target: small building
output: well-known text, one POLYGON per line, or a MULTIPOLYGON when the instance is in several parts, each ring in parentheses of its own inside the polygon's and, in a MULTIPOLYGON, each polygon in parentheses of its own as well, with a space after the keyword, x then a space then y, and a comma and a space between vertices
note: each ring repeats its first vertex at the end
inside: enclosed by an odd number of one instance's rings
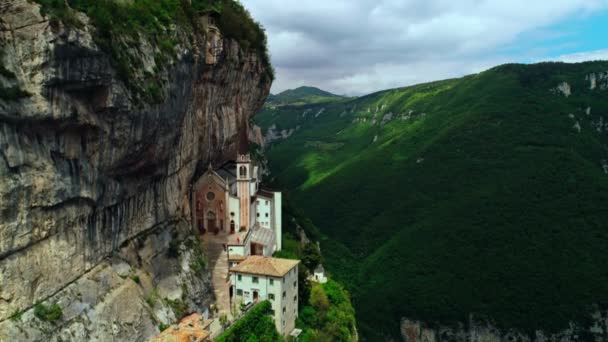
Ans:
POLYGON ((209 327, 213 321, 212 319, 205 320, 199 313, 194 313, 185 317, 177 324, 172 325, 150 340, 150 342, 211 342, 209 327))
POLYGON ((294 260, 252 255, 230 269, 231 277, 230 293, 232 302, 247 304, 267 300, 272 304, 272 311, 277 330, 286 337, 295 327, 295 322, 298 315, 298 268, 299 260, 294 260))
POLYGON ((327 282, 327 276, 326 278, 324 267, 320 263, 314 270, 311 279, 313 281, 323 284, 327 282))

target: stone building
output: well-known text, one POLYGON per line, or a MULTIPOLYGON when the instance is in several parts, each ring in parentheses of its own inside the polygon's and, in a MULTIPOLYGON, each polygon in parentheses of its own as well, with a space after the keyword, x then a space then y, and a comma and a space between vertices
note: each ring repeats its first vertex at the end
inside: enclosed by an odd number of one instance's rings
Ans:
POLYGON ((230 269, 231 293, 233 302, 246 304, 269 300, 272 306, 272 312, 277 330, 284 335, 288 335, 295 327, 295 322, 298 316, 298 268, 299 260, 293 260, 252 255, 247 257, 237 265, 230 269))

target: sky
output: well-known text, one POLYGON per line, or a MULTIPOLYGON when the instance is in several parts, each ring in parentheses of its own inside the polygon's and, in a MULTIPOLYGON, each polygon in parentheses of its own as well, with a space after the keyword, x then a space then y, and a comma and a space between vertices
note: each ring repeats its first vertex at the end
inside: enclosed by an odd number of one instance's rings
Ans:
POLYGON ((275 93, 305 85, 314 86, 337 94, 362 95, 381 90, 475 73, 503 63, 529 63, 551 60, 573 62, 588 60, 608 59, 608 0, 240 0, 256 19, 266 28, 272 63, 276 71, 276 78, 271 91, 275 93))

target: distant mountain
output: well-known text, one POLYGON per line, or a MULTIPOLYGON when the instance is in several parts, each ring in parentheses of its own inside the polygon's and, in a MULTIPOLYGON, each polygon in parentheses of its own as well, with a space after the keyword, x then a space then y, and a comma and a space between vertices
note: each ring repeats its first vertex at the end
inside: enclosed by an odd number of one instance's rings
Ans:
POLYGON ((266 152, 272 174, 287 190, 285 195, 317 228, 328 271, 350 287, 363 338, 374 340, 398 339, 401 317, 422 320, 430 324, 468 322, 469 315, 488 320, 506 331, 511 328, 531 335, 537 328, 549 333, 567 328, 569 321, 586 322, 595 304, 608 304, 608 124, 608 62, 591 62, 578 64, 546 63, 531 65, 503 65, 475 75, 380 92, 358 98, 329 102, 266 108, 254 118, 262 128, 288 132, 272 143, 266 152))
POLYGON ((276 105, 285 104, 297 104, 314 103, 330 101, 342 98, 344 97, 319 89, 315 87, 305 86, 294 89, 289 89, 275 95, 269 95, 267 99, 267 103, 276 105))

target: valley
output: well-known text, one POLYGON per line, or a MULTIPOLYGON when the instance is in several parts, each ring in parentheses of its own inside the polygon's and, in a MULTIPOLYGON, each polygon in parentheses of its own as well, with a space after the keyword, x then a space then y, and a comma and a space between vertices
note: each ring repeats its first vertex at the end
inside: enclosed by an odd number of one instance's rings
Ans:
MULTIPOLYGON (((546 63, 531 65, 503 65, 475 75, 375 93, 351 99, 336 97, 326 101, 277 105, 267 103, 254 119, 266 135, 268 129, 293 131, 290 136, 272 142, 266 152, 275 182, 287 188, 287 199, 307 217, 321 244, 329 271, 351 289, 362 335, 374 341, 400 335, 400 318, 420 320, 432 326, 457 324, 470 321, 470 317, 507 331, 511 329, 533 336, 538 329, 550 335, 565 330, 570 322, 587 322, 606 300, 608 233, 602 228, 608 214, 604 207, 608 200, 608 148, 606 62, 591 62, 578 64, 546 63)), ((576 333, 588 334, 587 328, 581 326, 576 333)))

